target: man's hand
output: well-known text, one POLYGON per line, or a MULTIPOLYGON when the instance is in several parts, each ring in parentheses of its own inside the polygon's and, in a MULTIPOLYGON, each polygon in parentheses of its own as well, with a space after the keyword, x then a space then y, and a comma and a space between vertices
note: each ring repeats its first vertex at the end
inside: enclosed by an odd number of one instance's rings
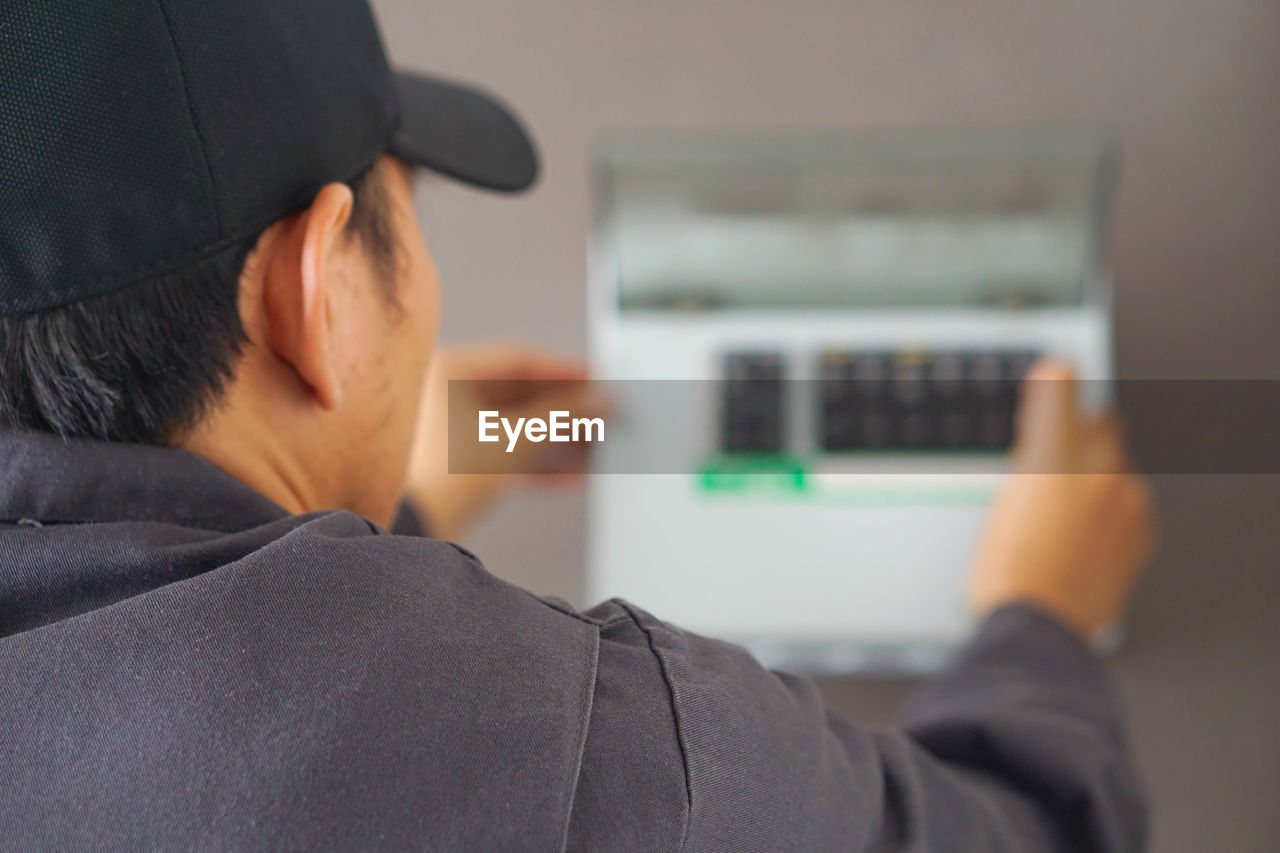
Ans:
POLYGON ((1149 487, 1131 469, 1117 423, 1111 415, 1089 416, 1079 410, 1074 373, 1060 364, 1044 361, 1034 366, 1024 386, 1013 458, 1015 470, 993 508, 971 580, 971 602, 980 615, 1005 603, 1023 602, 1037 605, 1090 639, 1123 614, 1138 576, 1154 550, 1155 535, 1149 487))
POLYGON ((479 409, 500 409, 505 417, 546 417, 549 410, 568 410, 576 416, 603 416, 605 404, 588 392, 585 368, 579 363, 524 346, 486 344, 442 351, 435 354, 424 391, 407 481, 407 495, 421 508, 435 538, 458 539, 482 511, 505 489, 533 477, 556 481, 580 480, 583 461, 582 448, 563 445, 522 442, 514 452, 485 455, 485 467, 467 464, 467 460, 454 459, 454 470, 487 470, 495 458, 505 467, 500 473, 450 474, 448 429, 474 430, 479 409), (478 385, 455 385, 452 412, 449 397, 449 380, 477 381, 478 385))

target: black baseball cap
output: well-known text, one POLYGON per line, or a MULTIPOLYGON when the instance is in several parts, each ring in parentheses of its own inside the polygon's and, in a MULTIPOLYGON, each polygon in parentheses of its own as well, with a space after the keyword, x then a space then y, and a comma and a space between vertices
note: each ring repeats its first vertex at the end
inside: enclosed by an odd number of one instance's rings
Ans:
POLYGON ((0 0, 0 316, 19 315, 104 294, 194 263, 306 206, 327 182, 351 180, 385 151, 474 186, 502 192, 520 191, 534 182, 538 166, 533 144, 519 122, 499 101, 473 87, 390 68, 367 0, 0 0))

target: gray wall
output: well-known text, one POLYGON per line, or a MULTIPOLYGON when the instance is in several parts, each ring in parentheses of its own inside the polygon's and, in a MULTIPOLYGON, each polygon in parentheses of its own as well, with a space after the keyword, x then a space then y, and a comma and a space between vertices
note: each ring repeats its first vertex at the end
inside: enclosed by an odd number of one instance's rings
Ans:
MULTIPOLYGON (((420 193, 428 233, 446 279, 446 339, 517 335, 578 353, 584 345, 584 248, 588 219, 587 146, 604 132, 632 129, 815 129, 942 125, 1101 125, 1117 130, 1125 152, 1115 240, 1120 371, 1125 377, 1280 377, 1280 287, 1280 3, 1275 0, 1076 0, 1072 2, 892 0, 381 0, 376 6, 396 60, 485 82, 517 103, 538 134, 546 162, 543 183, 531 197, 508 202, 434 183, 420 193)), ((1280 523, 1280 478, 1165 477, 1155 481, 1164 531, 1163 549, 1138 600, 1128 644, 1112 667, 1133 713, 1134 736, 1155 798, 1155 851, 1280 850, 1280 523)), ((577 599, 582 568, 582 501, 570 491, 511 498, 471 542, 494 571, 532 588, 577 599)), ((866 722, 887 721, 909 684, 843 680, 823 685, 837 708, 866 722)))

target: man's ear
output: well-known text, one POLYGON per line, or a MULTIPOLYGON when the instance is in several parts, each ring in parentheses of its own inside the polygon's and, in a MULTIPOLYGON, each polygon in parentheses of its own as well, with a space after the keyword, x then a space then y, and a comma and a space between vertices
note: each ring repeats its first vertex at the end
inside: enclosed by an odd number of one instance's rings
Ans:
POLYGON ((349 186, 339 183, 330 183, 321 189, 309 208, 278 224, 279 230, 270 242, 263 268, 262 297, 267 329, 267 343, 275 355, 292 366, 298 377, 314 394, 317 402, 325 409, 337 408, 342 399, 343 391, 333 344, 332 324, 334 319, 333 262, 345 243, 343 230, 351 215, 353 196, 349 186))

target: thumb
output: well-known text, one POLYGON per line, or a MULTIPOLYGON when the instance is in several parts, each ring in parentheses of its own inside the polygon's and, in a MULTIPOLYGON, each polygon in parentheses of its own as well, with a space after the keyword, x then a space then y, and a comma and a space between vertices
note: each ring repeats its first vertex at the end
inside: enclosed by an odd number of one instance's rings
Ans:
POLYGON ((1034 455, 1060 446, 1067 438, 1077 418, 1077 378, 1073 369, 1062 362, 1050 359, 1040 359, 1028 372, 1021 390, 1021 399, 1018 413, 1016 451, 1019 455, 1028 454, 1034 455))

